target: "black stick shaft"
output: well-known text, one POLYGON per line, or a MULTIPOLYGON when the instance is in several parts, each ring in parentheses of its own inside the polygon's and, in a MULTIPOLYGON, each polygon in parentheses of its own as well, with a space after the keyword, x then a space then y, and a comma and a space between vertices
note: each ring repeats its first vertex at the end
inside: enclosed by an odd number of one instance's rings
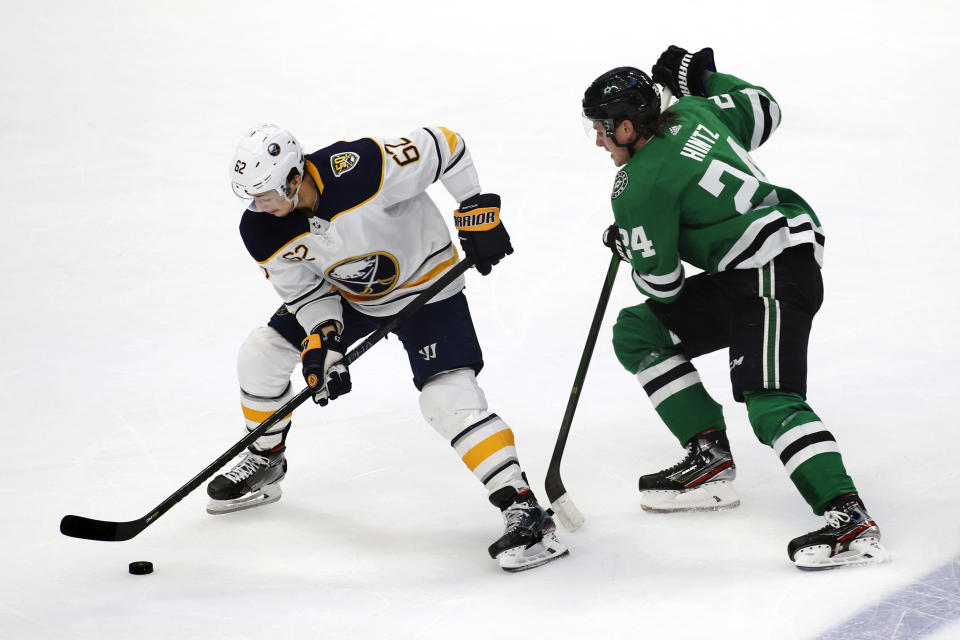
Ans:
MULTIPOLYGON (((131 539, 170 509, 282 419, 312 396, 314 392, 307 386, 259 425, 189 481, 140 519, 126 522, 103 521, 68 514, 61 520, 60 529, 64 535, 79 538, 104 541, 121 541, 131 539)), ((470 260, 462 260, 394 316, 347 353, 344 358, 347 364, 351 364, 389 333, 409 318, 432 299, 437 294, 473 265, 470 260)))
POLYGON ((545 481, 545 488, 549 501, 553 502, 566 493, 560 474, 560 465, 570 429, 598 335, 600 326, 606 309, 620 261, 615 254, 611 259, 594 316, 592 321, 559 431, 554 451, 548 469, 545 481))

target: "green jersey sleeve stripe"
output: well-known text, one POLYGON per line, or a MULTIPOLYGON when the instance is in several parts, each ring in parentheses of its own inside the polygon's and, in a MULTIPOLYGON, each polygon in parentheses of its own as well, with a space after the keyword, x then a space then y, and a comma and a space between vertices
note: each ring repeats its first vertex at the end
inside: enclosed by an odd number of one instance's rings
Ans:
POLYGON ((805 213, 788 218, 779 211, 773 210, 768 214, 752 222, 718 263, 718 270, 757 268, 767 263, 786 248, 809 242, 814 245, 818 263, 822 263, 822 251, 825 240, 823 230, 815 222, 811 216, 805 213))
POLYGON ((647 282, 652 284, 664 287, 668 287, 672 285, 676 282, 683 279, 684 276, 682 264, 678 263, 678 266, 670 273, 661 275, 645 274, 637 271, 637 275, 642 278, 647 282))
POLYGON ((657 276, 642 274, 634 270, 632 275, 635 285, 646 295, 660 299, 676 296, 682 289, 684 282, 684 271, 681 263, 671 274, 663 276, 657 276))
POLYGON ((777 128, 780 120, 779 106, 761 91, 754 89, 745 89, 741 91, 749 97, 753 113, 754 127, 749 150, 754 150, 764 143, 777 128))

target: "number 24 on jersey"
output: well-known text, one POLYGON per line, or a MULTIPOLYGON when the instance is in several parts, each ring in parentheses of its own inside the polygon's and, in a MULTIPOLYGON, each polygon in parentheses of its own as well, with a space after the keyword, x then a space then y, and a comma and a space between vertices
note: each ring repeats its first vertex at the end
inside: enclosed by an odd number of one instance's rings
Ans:
POLYGON ((640 251, 641 257, 648 258, 657 254, 653 247, 653 243, 647 238, 642 225, 634 228, 629 232, 621 228, 619 231, 624 245, 631 253, 632 258, 632 251, 640 251))

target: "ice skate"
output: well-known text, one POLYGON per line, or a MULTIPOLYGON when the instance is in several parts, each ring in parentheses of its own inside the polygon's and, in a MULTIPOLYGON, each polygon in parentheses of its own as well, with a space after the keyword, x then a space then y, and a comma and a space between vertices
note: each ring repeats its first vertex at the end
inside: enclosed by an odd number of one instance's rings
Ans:
POLYGON ((883 563, 890 559, 889 553, 880 543, 881 534, 879 528, 866 511, 862 502, 855 493, 834 499, 827 507, 824 514, 828 526, 791 540, 788 546, 788 555, 798 568, 804 570, 817 570, 830 569, 842 566, 852 566, 883 563))
POLYGON ((276 450, 260 452, 250 449, 242 460, 227 473, 216 476, 206 487, 210 500, 206 508, 207 512, 215 515, 247 509, 272 503, 280 499, 282 492, 279 482, 286 475, 287 463, 284 455, 285 447, 281 446, 276 450))
POLYGON ((725 431, 713 430, 696 436, 687 443, 687 456, 674 466, 657 473, 642 476, 639 480, 642 510, 658 513, 689 511, 709 511, 735 508, 741 503, 732 485, 736 472, 725 431))
POLYGON ((512 487, 505 487, 493 493, 490 497, 490 501, 501 509, 505 524, 505 533, 489 547, 488 551, 491 557, 497 560, 504 571, 517 572, 537 567, 568 554, 568 549, 560 543, 555 534, 556 527, 551 517, 538 503, 530 490, 519 493, 512 487))

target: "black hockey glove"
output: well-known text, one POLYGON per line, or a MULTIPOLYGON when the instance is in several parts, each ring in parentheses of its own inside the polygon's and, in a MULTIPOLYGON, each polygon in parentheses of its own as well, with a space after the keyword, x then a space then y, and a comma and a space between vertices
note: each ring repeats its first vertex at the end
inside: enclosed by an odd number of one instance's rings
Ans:
POLYGON ((617 224, 612 224, 603 232, 603 244, 610 248, 614 255, 618 256, 624 262, 630 263, 630 257, 625 246, 617 224))
POLYGON ((343 362, 344 352, 340 332, 334 331, 322 337, 318 326, 301 344, 301 358, 303 375, 310 388, 316 391, 314 401, 323 407, 331 400, 350 392, 352 386, 349 371, 345 362, 343 362))
POLYGON ((488 275, 493 267, 505 256, 514 253, 509 236, 499 217, 501 199, 499 195, 491 193, 475 195, 463 201, 455 214, 455 222, 461 246, 467 258, 471 260, 482 275, 488 275))
POLYGON ((693 96, 706 97, 705 82, 705 71, 716 72, 712 48, 705 48, 695 53, 690 53, 685 49, 672 45, 667 50, 663 52, 652 69, 652 79, 657 83, 671 90, 676 97, 693 96))

